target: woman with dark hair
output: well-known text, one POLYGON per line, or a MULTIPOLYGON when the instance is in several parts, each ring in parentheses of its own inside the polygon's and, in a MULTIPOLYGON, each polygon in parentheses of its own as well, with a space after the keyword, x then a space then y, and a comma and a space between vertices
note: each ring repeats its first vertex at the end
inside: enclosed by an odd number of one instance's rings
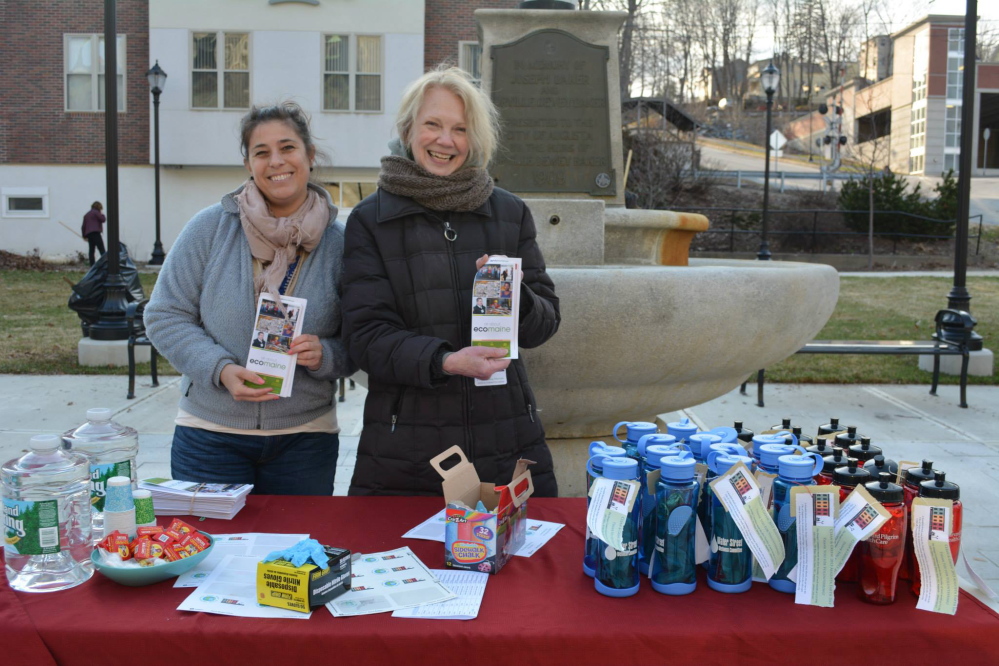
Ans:
POLYGON ((144 316, 149 336, 158 349, 184 375, 171 455, 171 469, 174 479, 224 483, 253 483, 255 493, 332 495, 339 440, 334 397, 334 380, 354 372, 340 338, 340 289, 343 225, 335 222, 337 211, 325 190, 309 182, 317 152, 304 111, 292 102, 275 106, 251 109, 241 122, 241 149, 250 179, 219 203, 200 212, 186 225, 166 259, 144 316), (298 354, 292 396, 280 399, 269 387, 253 388, 266 380, 246 366, 257 315, 257 302, 262 291, 307 299, 302 334, 294 338, 288 353, 298 354))
POLYGON ((100 201, 94 201, 92 207, 84 216, 81 229, 82 237, 88 241, 89 249, 88 255, 89 261, 89 265, 93 266, 95 262, 95 248, 102 257, 106 252, 102 236, 103 226, 106 219, 102 211, 103 207, 100 201))
POLYGON ((364 422, 350 494, 441 495, 441 480, 428 461, 458 443, 484 482, 509 483, 519 458, 531 459, 535 495, 557 496, 553 464, 523 361, 504 359, 505 350, 470 345, 474 276, 491 254, 522 258, 524 275, 520 295, 519 346, 537 347, 556 333, 560 320, 557 298, 537 242, 533 217, 522 200, 495 186, 486 169, 497 147, 497 112, 491 101, 460 69, 442 67, 419 78, 404 92, 396 125, 399 137, 390 156, 383 158, 377 191, 354 208, 347 225, 344 261, 344 339, 352 358, 369 374, 364 422), (505 385, 477 386, 473 379, 486 379, 505 369, 505 385))

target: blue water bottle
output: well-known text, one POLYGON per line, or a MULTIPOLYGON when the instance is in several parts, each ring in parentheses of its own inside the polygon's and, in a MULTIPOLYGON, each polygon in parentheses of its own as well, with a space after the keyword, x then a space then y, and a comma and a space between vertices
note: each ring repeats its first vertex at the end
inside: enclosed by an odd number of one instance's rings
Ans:
POLYGON ((796 525, 796 520, 791 515, 791 490, 796 486, 808 486, 816 484, 813 477, 822 470, 823 462, 822 458, 810 452, 805 455, 786 455, 778 457, 778 475, 773 484, 771 515, 780 533, 785 552, 785 558, 777 571, 768 582, 773 589, 787 593, 795 593, 796 584, 787 578, 787 574, 796 566, 798 559, 796 525))
POLYGON ((671 422, 667 423, 667 432, 675 437, 678 442, 687 443, 689 437, 697 432, 697 426, 691 422, 689 418, 684 418, 677 422, 671 422))
MULTIPOLYGON (((638 550, 639 520, 641 512, 641 493, 639 493, 625 522, 622 539, 624 550, 616 550, 604 542, 599 542, 596 572, 594 580, 596 590, 602 594, 614 597, 627 597, 638 593, 640 577, 638 566, 638 550)), ((602 461, 604 479, 638 481, 639 473, 637 461, 629 458, 609 458, 605 457, 602 461)))
POLYGON ((655 543, 656 525, 655 505, 656 499, 655 486, 650 493, 647 476, 649 472, 660 469, 659 460, 662 456, 661 449, 677 453, 669 448, 675 444, 676 440, 672 435, 658 433, 650 435, 645 435, 640 438, 637 447, 641 471, 642 495, 642 511, 640 523, 639 554, 639 569, 642 575, 647 575, 655 543), (649 447, 653 447, 653 454, 649 454, 649 447))
POLYGON ((658 427, 655 423, 647 422, 632 422, 622 421, 615 425, 612 432, 613 437, 622 444, 628 456, 637 460, 639 458, 638 451, 638 442, 643 436, 658 433, 658 427), (621 439, 618 433, 622 426, 626 426, 626 439, 621 439))
MULTIPOLYGON (((623 448, 615 446, 610 446, 601 441, 594 441, 589 445, 590 459, 587 468, 586 488, 587 492, 587 509, 589 505, 589 489, 596 477, 602 476, 603 472, 602 460, 606 457, 625 457, 625 452, 623 448)), ((587 527, 584 548, 583 570, 586 575, 592 578, 595 574, 597 557, 601 542, 592 535, 587 527)))
POLYGON ((690 453, 684 451, 677 455, 667 456, 660 459, 661 474, 656 493, 656 521, 655 546, 650 577, 653 589, 661 593, 673 595, 686 595, 696 590, 696 569, 695 554, 696 516, 699 494, 699 485, 695 479, 696 462, 690 453))
POLYGON ((764 444, 759 449, 759 469, 771 474, 778 474, 778 461, 781 456, 790 455, 794 455, 797 450, 795 446, 786 444, 764 444))
MULTIPOLYGON (((710 544, 711 534, 711 504, 708 483, 718 476, 713 470, 709 462, 703 485, 700 490, 697 513, 706 538, 710 544)), ((716 442, 709 445, 705 458, 705 462, 721 455, 745 457, 747 452, 740 444, 716 442)), ((752 460, 748 459, 747 467, 752 471, 752 460)), ((709 563, 705 561, 703 565, 706 569, 709 563)))
POLYGON ((752 439, 752 447, 751 456, 758 465, 760 458, 760 447, 769 444, 778 444, 783 445, 787 443, 785 438, 790 437, 794 438, 792 444, 797 444, 797 440, 793 436, 790 431, 783 431, 778 433, 755 435, 752 439))
MULTIPOLYGON (((709 485, 705 500, 710 503, 710 524, 708 574, 708 586, 716 591, 730 593, 740 593, 749 590, 752 584, 752 570, 753 558, 751 552, 734 520, 715 495, 709 485)), ((709 473, 716 477, 726 473, 733 466, 740 462, 749 467, 753 460, 747 456, 734 456, 720 452, 716 453, 712 452, 709 456, 709 473)))
POLYGON ((709 447, 722 441, 720 436, 707 432, 701 432, 689 435, 687 439, 692 453, 697 462, 705 462, 709 447))

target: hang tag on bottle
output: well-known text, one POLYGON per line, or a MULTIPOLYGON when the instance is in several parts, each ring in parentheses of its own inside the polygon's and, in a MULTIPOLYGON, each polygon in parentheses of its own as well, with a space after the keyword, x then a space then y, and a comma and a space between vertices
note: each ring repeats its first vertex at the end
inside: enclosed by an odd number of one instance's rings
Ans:
POLYGON ((749 469, 741 462, 730 468, 727 472, 710 483, 711 487, 716 496, 732 518, 759 564, 768 579, 773 576, 785 558, 785 553, 780 534, 769 513, 762 503, 759 486, 749 469))
POLYGON ((911 511, 911 521, 914 549, 920 568, 920 592, 917 609, 953 615, 957 612, 959 585, 950 544, 950 537, 953 526, 953 500, 920 497, 913 500, 911 511))
POLYGON ((795 603, 825 607, 834 606, 835 576, 833 569, 833 551, 836 516, 838 512, 838 488, 831 486, 799 486, 791 489, 791 499, 792 515, 796 517, 798 562, 795 568, 796 578, 795 603))
POLYGON ((892 516, 863 486, 857 486, 840 506, 835 529, 833 565, 834 575, 839 573, 845 565, 857 543, 874 533, 892 516))
POLYGON ((594 536, 618 551, 624 551, 623 536, 625 525, 641 490, 641 485, 639 481, 596 478, 591 486, 589 494, 590 500, 587 515, 587 526, 594 536))

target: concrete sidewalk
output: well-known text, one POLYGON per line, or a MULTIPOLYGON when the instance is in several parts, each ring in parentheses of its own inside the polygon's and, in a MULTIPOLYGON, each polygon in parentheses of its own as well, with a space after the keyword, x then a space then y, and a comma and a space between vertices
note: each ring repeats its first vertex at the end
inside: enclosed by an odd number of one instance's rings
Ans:
MULTIPOLYGON (((968 391, 969 409, 958 408, 958 386, 941 386, 938 397, 928 395, 928 385, 810 385, 768 384, 765 409, 755 406, 755 395, 742 396, 738 390, 682 412, 659 415, 666 422, 687 416, 704 429, 729 424, 738 419, 757 433, 787 418, 813 436, 818 425, 836 417, 844 424, 854 424, 893 460, 929 460, 960 486, 965 507, 962 549, 972 566, 995 591, 999 588, 999 386, 970 386, 968 391)), ((139 477, 169 476, 170 446, 179 393, 179 377, 167 377, 158 388, 151 388, 149 377, 138 377, 137 399, 126 400, 127 377, 121 376, 0 376, 0 461, 20 456, 34 433, 61 433, 84 422, 88 407, 110 407, 117 422, 136 428, 140 432, 139 477)), ((359 384, 337 408, 341 431, 335 495, 346 494, 356 457, 365 391, 359 384)), ((967 580, 968 576, 961 564, 958 573, 967 580)))

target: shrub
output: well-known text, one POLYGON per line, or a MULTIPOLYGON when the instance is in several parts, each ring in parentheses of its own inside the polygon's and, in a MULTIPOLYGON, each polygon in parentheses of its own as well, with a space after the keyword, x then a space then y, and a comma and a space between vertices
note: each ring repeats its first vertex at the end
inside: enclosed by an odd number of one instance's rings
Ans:
POLYGON ((868 175, 861 179, 848 181, 842 185, 838 201, 840 209, 846 211, 860 211, 845 214, 847 226, 853 231, 866 232, 869 226, 870 196, 869 188, 873 188, 874 232, 882 234, 915 234, 949 236, 953 234, 957 189, 952 172, 945 175, 943 182, 934 189, 938 195, 936 199, 927 201, 922 198, 920 184, 910 190, 908 182, 904 177, 889 172, 884 174, 868 175))

